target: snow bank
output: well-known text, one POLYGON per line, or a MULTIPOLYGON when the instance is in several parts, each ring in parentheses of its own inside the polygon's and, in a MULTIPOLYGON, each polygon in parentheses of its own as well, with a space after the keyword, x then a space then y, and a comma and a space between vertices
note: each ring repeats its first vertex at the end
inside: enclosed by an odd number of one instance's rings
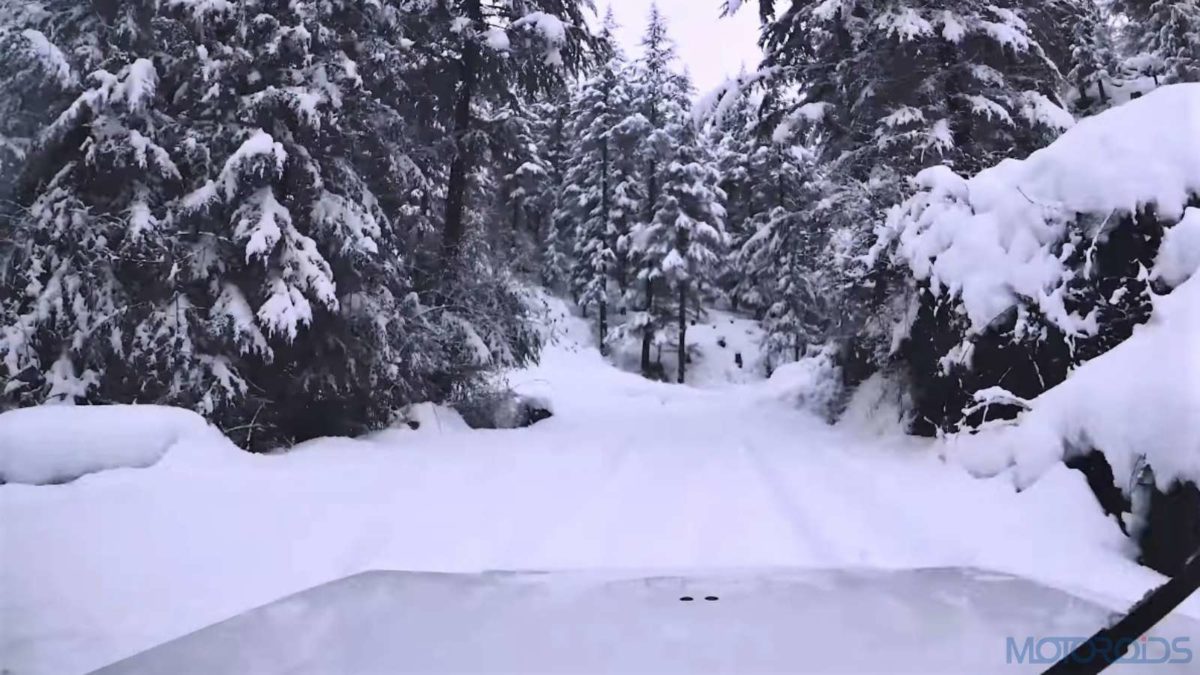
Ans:
POLYGON ((1093 242, 1122 215, 1153 206, 1166 221, 1179 220, 1193 195, 1200 194, 1200 83, 1168 86, 1078 123, 1050 146, 1023 160, 1007 160, 967 180, 943 165, 924 170, 914 179, 922 191, 891 212, 868 259, 872 262, 888 250, 920 280, 930 280, 933 291, 959 297, 976 333, 1023 297, 1039 307, 1051 321, 1070 334, 1091 332, 1093 321, 1068 312, 1063 302, 1063 285, 1076 274, 1066 264, 1067 253, 1060 250, 1072 227, 1082 227, 1093 242))
POLYGON ((989 427, 974 435, 951 437, 947 452, 976 474, 993 475, 1011 466, 1019 488, 1031 484, 1051 466, 1073 452, 1102 451, 1112 466, 1117 484, 1127 489, 1139 458, 1143 456, 1153 469, 1159 488, 1165 491, 1177 478, 1200 482, 1200 277, 1194 277, 1168 295, 1155 298, 1151 322, 1137 330, 1130 339, 1080 367, 1067 380, 1028 403, 1030 410, 1015 423, 989 427))
POLYGON ((762 390, 767 397, 797 408, 805 409, 827 420, 832 420, 836 403, 842 393, 841 375, 831 350, 825 350, 815 355, 803 358, 799 361, 785 364, 777 368, 763 385, 762 390))
POLYGON ((877 372, 864 381, 855 389, 838 421, 838 427, 873 436, 891 436, 904 434, 909 427, 912 416, 906 388, 902 383, 882 372, 877 372))
POLYGON ((75 406, 48 405, 10 411, 0 415, 0 483, 46 484, 67 482, 89 473, 124 467, 145 467, 155 464, 173 444, 187 435, 219 435, 200 415, 184 409, 149 405, 75 406))

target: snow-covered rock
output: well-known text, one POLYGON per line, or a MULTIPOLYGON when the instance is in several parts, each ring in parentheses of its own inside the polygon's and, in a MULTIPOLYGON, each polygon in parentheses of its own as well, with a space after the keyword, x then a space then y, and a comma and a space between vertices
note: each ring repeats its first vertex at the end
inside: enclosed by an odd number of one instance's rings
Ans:
POLYGON ((949 439, 948 454, 979 475, 993 475, 1013 466, 1017 486, 1026 487, 1066 455, 1096 449, 1103 452, 1111 466, 1118 486, 1126 489, 1141 457, 1153 468, 1158 488, 1165 491, 1178 479, 1200 483, 1200 277, 1194 277, 1169 294, 1155 298, 1153 318, 1125 342, 1078 368, 1066 381, 1027 403, 1030 410, 1013 423, 1006 423, 949 439))
POLYGON ((437 433, 449 433, 470 430, 469 426, 458 411, 446 406, 426 402, 411 405, 403 412, 397 426, 405 426, 412 430, 437 433))
POLYGON ((125 467, 145 467, 153 465, 178 441, 188 436, 210 436, 219 439, 220 433, 196 413, 180 408, 149 405, 73 406, 48 405, 9 411, 0 415, 0 483, 50 484, 67 482, 89 473, 125 467))

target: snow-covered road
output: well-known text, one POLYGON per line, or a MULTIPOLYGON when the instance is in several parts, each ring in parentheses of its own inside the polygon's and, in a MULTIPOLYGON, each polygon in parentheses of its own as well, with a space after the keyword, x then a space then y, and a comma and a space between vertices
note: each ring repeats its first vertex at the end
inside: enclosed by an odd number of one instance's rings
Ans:
MULTIPOLYGON (((554 401, 556 416, 524 431, 473 431, 454 428, 390 431, 368 440, 324 439, 279 456, 252 456, 211 442, 183 441, 153 468, 106 471, 62 486, 2 485, 0 498, 0 671, 11 674, 84 672, 293 592, 367 569, 447 571, 578 569, 662 570, 779 567, 802 568, 972 566, 1020 574, 1119 609, 1162 578, 1134 564, 1120 531, 1097 509, 1081 475, 1059 467, 1019 495, 1006 475, 982 481, 941 460, 933 448, 915 440, 834 427, 790 405, 770 381, 725 388, 695 388, 652 383, 608 366, 566 320, 565 342, 549 350, 542 366, 513 375, 514 385, 541 390, 554 401)), ((1186 611, 1200 617, 1195 600, 1186 611)))

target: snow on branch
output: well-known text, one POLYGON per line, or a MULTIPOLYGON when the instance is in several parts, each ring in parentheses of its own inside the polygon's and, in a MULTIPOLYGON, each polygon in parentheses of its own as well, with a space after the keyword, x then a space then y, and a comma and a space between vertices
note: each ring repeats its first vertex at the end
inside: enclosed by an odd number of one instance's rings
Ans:
MULTIPOLYGON (((1078 273, 1066 263, 1067 234, 1084 216, 1108 223, 1113 215, 1131 214, 1149 206, 1168 222, 1181 219, 1190 200, 1200 193, 1200 84, 1166 86, 1144 97, 1079 122, 1054 143, 1023 160, 1010 159, 967 180, 943 165, 921 171, 914 180, 919 193, 891 210, 866 261, 872 263, 885 253, 910 270, 916 279, 930 282, 933 291, 959 297, 974 332, 983 331, 991 321, 1023 299, 1037 306, 1046 317, 1069 335, 1093 333, 1096 319, 1069 312, 1064 301, 1067 283, 1078 273)), ((1189 221, 1176 226, 1179 239, 1189 238, 1195 226, 1189 221)), ((1164 274, 1179 279, 1170 262, 1164 262, 1164 274)))
POLYGON ((720 121, 734 105, 738 98, 747 94, 746 90, 759 82, 769 78, 778 70, 774 68, 766 68, 750 73, 744 73, 736 77, 727 79, 721 84, 699 98, 692 108, 692 118, 696 127, 700 127, 711 121, 720 121))
POLYGON ((34 55, 42 65, 56 80, 60 87, 65 88, 73 86, 76 82, 76 78, 68 60, 61 50, 48 39, 42 32, 32 29, 25 29, 21 34, 27 40, 34 55))
POLYGON ((567 31, 566 26, 561 19, 545 12, 538 11, 529 13, 513 23, 513 29, 519 29, 526 28, 539 35, 546 44, 545 62, 550 65, 561 66, 563 62, 561 50, 567 43, 567 31))
MULTIPOLYGON (((261 129, 256 129, 226 161, 218 177, 218 181, 227 199, 232 198, 238 189, 244 168, 255 158, 267 158, 273 161, 277 171, 281 171, 287 158, 287 153, 282 144, 275 141, 272 136, 261 129)), ((208 195, 206 193, 190 198, 194 202, 208 195)))

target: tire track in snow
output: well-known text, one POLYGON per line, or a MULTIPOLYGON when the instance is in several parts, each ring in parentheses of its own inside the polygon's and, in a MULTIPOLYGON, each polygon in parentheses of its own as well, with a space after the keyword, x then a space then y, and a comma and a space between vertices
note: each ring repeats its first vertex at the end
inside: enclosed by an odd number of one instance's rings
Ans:
MULTIPOLYGON (((881 499, 860 483, 873 483, 869 474, 864 474, 861 468, 828 443, 817 443, 812 446, 792 451, 785 455, 747 444, 746 450, 782 511, 792 519, 795 530, 806 530, 806 536, 815 542, 822 561, 830 566, 904 566, 913 559, 912 527, 894 527, 897 521, 891 516, 904 508, 904 502, 881 499)), ((903 519, 899 519, 900 525, 909 525, 903 519)))
POLYGON ((827 535, 811 514, 811 509, 807 509, 799 503, 788 488, 754 445, 745 441, 740 447, 743 455, 765 489, 765 493, 788 524, 797 539, 808 543, 806 548, 814 566, 828 566, 838 561, 828 554, 835 550, 836 540, 827 535))

